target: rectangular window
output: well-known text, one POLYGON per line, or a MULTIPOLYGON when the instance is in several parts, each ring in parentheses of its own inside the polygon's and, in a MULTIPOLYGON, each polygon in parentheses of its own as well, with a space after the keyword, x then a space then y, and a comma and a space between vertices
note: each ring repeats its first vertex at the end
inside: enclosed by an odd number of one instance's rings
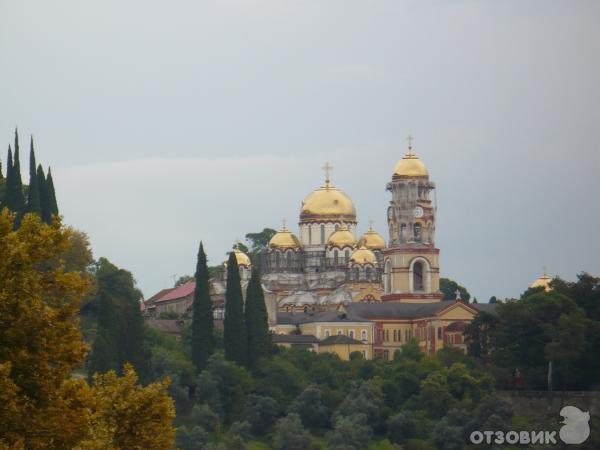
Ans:
POLYGON ((438 327, 437 331, 438 339, 441 340, 442 338, 442 328, 440 327, 438 327))
POLYGON ((361 333, 361 340, 366 341, 367 339, 367 332, 366 330, 362 330, 361 333))

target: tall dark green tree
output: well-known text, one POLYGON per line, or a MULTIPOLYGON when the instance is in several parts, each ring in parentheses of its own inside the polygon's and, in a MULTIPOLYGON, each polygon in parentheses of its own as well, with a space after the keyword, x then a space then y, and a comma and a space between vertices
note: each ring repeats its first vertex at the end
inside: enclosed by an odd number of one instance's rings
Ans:
POLYGON ((244 309, 239 270, 235 253, 230 251, 227 269, 227 284, 225 298, 224 339, 225 358, 241 365, 245 365, 247 361, 247 348, 246 333, 244 321, 244 309))
POLYGON ((11 173, 12 177, 11 193, 12 205, 11 210, 17 213, 17 217, 15 223, 16 227, 20 226, 25 210, 25 199, 23 193, 23 187, 21 175, 18 130, 15 128, 15 144, 13 166, 11 173))
POLYGON ((41 216, 40 192, 38 179, 34 148, 33 137, 31 137, 30 148, 30 165, 29 176, 30 174, 29 182, 28 197, 26 209, 26 213, 33 213, 37 214, 41 216))
POLYGON ((196 284, 193 305, 192 335, 191 344, 191 352, 192 360, 198 373, 202 371, 206 366, 209 357, 213 354, 215 346, 213 332, 214 327, 212 302, 209 291, 209 276, 206 255, 201 241, 198 254, 195 276, 196 284))
POLYGON ((251 277, 247 289, 245 311, 245 321, 247 337, 248 353, 248 365, 251 367, 255 366, 259 359, 269 354, 271 347, 271 337, 268 326, 268 316, 266 306, 264 300, 264 295, 260 279, 260 274, 258 269, 253 269, 251 277))
POLYGON ((47 192, 48 198, 49 211, 51 216, 56 215, 59 213, 55 191, 51 170, 49 166, 45 186, 47 192))
POLYGON ((90 367, 95 358, 94 366, 100 368, 106 367, 114 362, 111 355, 116 356, 116 369, 121 372, 125 363, 132 363, 142 382, 148 380, 150 355, 144 339, 144 320, 141 314, 139 303, 142 294, 135 286, 135 282, 131 273, 123 269, 118 268, 105 258, 99 258, 96 270, 98 313, 98 334, 94 343, 97 355, 92 351, 90 367))
POLYGON ((40 194, 40 199, 41 215, 42 219, 45 223, 50 224, 52 219, 51 215, 50 206, 50 201, 46 186, 46 177, 43 168, 40 163, 37 168, 38 187, 40 194))
POLYGON ((91 380, 94 373, 104 373, 110 370, 119 371, 119 364, 117 351, 118 327, 118 319, 115 306, 112 297, 103 291, 99 291, 97 295, 98 314, 97 319, 97 330, 95 338, 93 342, 88 365, 88 378, 91 380))

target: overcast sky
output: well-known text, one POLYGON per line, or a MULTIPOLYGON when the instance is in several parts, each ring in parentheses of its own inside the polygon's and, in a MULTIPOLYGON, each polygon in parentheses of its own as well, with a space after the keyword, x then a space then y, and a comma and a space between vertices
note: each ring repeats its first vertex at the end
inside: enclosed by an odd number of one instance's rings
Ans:
POLYGON ((478 299, 517 296, 548 266, 550 274, 573 280, 580 270, 600 275, 600 87, 600 1, 247 1, 0 1, 0 139, 3 161, 16 124, 24 140, 34 134, 39 161, 52 165, 60 208, 66 222, 89 233, 96 257, 104 256, 133 273, 146 297, 172 283, 172 276, 193 273, 198 242, 204 240, 211 264, 221 263, 234 240, 264 227, 279 228, 283 216, 296 228, 301 200, 322 182, 324 161, 332 162, 332 181, 355 201, 361 231, 367 228, 369 218, 386 237, 387 182, 406 149, 406 135, 414 134, 414 146, 438 187, 437 244, 441 251, 441 274, 465 285, 478 299))

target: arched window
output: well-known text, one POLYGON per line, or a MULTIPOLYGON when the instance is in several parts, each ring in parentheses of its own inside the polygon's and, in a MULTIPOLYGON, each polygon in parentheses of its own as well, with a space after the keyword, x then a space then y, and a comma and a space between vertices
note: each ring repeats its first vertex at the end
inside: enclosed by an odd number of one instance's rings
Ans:
POLYGON ((280 254, 278 250, 275 255, 275 265, 278 269, 280 266, 280 254))
POLYGON ((335 231, 338 231, 339 227, 339 224, 335 224, 335 231))
POLYGON ((414 231, 414 240, 417 242, 421 242, 422 238, 421 231, 421 224, 419 223, 415 223, 413 227, 414 231))
POLYGON ((423 263, 420 261, 416 261, 413 265, 413 291, 424 291, 423 268, 423 263))
POLYGON ((355 280, 359 280, 360 275, 359 272, 359 267, 357 266, 356 265, 353 269, 353 279, 355 280))
POLYGON ((348 263, 350 259, 350 253, 349 249, 346 249, 344 252, 345 263, 348 263))
POLYGON ((321 244, 325 244, 325 226, 326 225, 322 224, 320 226, 320 238, 321 244))
POLYGON ((432 224, 430 223, 428 224, 427 235, 427 242, 429 243, 433 243, 432 226, 432 224))
POLYGON ((338 250, 336 249, 334 249, 334 259, 333 263, 335 267, 336 266, 338 265, 338 250))
POLYGON ((362 341, 366 341, 367 339, 367 331, 363 329, 361 332, 361 339, 362 341))
POLYGON ((309 244, 312 244, 312 225, 308 225, 308 240, 309 244))
POLYGON ((401 242, 406 242, 407 238, 407 225, 404 223, 402 223, 400 229, 400 238, 401 242))
POLYGON ((291 268, 292 264, 292 255, 291 251, 288 251, 286 255, 286 264, 288 268, 291 268))
POLYGON ((366 267, 365 272, 365 277, 367 281, 370 281, 372 276, 372 268, 370 267, 366 267))
POLYGON ((349 334, 348 334, 351 339, 354 339, 354 330, 349 330, 349 334))

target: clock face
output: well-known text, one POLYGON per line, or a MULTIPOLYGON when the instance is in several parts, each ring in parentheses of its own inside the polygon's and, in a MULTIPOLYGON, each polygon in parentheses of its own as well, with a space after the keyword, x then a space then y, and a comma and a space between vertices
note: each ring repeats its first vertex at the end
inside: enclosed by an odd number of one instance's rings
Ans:
POLYGON ((422 217, 424 213, 423 209, 419 206, 417 206, 416 208, 415 206, 413 213, 415 218, 420 218, 422 217))

